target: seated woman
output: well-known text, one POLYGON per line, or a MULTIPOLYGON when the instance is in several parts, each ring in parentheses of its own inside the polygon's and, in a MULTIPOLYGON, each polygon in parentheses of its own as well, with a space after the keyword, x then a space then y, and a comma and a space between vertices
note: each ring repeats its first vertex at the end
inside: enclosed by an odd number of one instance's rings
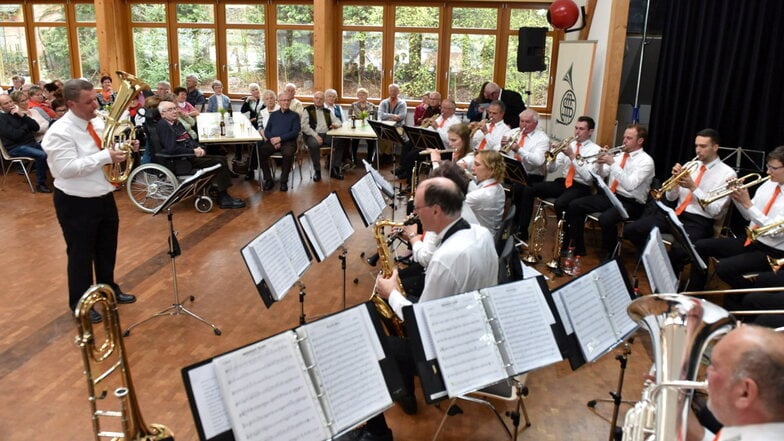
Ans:
POLYGON ((495 236, 501 226, 505 202, 505 192, 502 185, 505 175, 505 162, 499 152, 486 150, 478 153, 474 160, 473 172, 477 182, 470 184, 465 203, 470 207, 478 219, 480 224, 488 229, 495 236))
MULTIPOLYGON (((470 173, 473 167, 474 154, 470 147, 470 127, 466 124, 457 124, 450 127, 447 132, 448 142, 449 148, 453 150, 452 157, 452 161, 470 173)), ((430 150, 430 158, 434 169, 438 167, 441 160, 441 151, 437 150, 430 150)))
MULTIPOLYGON (((264 141, 257 143, 256 149, 260 148, 267 141, 264 134, 265 126, 270 117, 270 113, 279 110, 277 99, 275 92, 271 90, 266 90, 260 94, 262 103, 258 111, 256 122, 258 130, 264 141)), ((258 158, 254 151, 251 155, 249 168, 244 179, 248 181, 254 179, 255 171, 258 167, 258 158)))
POLYGON ((212 82, 212 87, 214 94, 207 100, 207 112, 219 112, 221 108, 230 113, 232 112, 231 107, 231 103, 229 97, 223 94, 223 84, 220 80, 216 80, 212 82))
POLYGON ((116 93, 112 87, 112 80, 111 76, 105 75, 107 76, 102 76, 100 80, 102 87, 101 91, 97 92, 97 99, 99 106, 99 108, 105 110, 113 104, 116 98, 116 93))
POLYGON ((46 131, 50 125, 50 121, 44 117, 42 113, 29 108, 29 101, 27 95, 21 91, 15 91, 10 94, 10 96, 13 102, 19 109, 19 114, 28 116, 35 120, 38 124, 39 128, 34 137, 37 142, 40 143, 46 131))
MULTIPOLYGON (((371 102, 367 101, 369 93, 367 89, 361 87, 356 90, 357 97, 357 101, 351 104, 351 112, 355 118, 360 118, 364 111, 365 118, 369 118, 376 111, 376 106, 371 102)), ((367 154, 366 158, 369 163, 373 156, 375 150, 376 140, 367 140, 367 154)), ((357 153, 360 140, 356 139, 351 139, 351 146, 356 165, 360 165, 357 153)))
POLYGON ((259 111, 264 108, 264 103, 261 96, 260 86, 256 83, 252 83, 248 85, 250 95, 244 98, 240 112, 244 114, 247 113, 249 120, 255 129, 259 130, 258 122, 257 120, 259 111))
POLYGON ((177 103, 179 109, 190 117, 195 118, 200 114, 199 110, 195 108, 192 104, 187 101, 187 89, 181 86, 174 88, 173 92, 175 99, 176 105, 177 103))

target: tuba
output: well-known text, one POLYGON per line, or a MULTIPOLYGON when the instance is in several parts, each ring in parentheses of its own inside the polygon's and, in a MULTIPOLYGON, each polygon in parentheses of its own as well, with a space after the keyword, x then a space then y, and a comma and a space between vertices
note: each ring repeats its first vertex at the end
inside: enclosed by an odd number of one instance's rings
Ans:
POLYGON ((86 376, 90 403, 92 408, 92 423, 96 440, 110 437, 114 440, 133 441, 173 441, 174 437, 171 431, 163 425, 155 424, 148 426, 144 423, 136 398, 124 347, 114 291, 109 285, 99 284, 88 289, 78 303, 75 313, 78 329, 75 342, 81 349, 85 367, 84 372, 86 376), (104 381, 119 385, 114 391, 114 395, 120 402, 120 411, 98 409, 98 402, 106 397, 107 393, 102 385, 104 381), (99 305, 103 313, 103 340, 98 342, 90 317, 90 311, 99 305), (121 431, 109 431, 102 429, 101 424, 103 417, 114 427, 121 427, 121 431), (108 367, 102 372, 94 372, 101 364, 108 367), (112 380, 115 374, 120 378, 112 380))
POLYGON ((144 83, 131 74, 121 71, 116 71, 121 83, 121 87, 117 93, 114 103, 111 107, 109 114, 104 117, 105 125, 102 135, 102 144, 104 148, 113 148, 117 150, 122 150, 125 154, 125 161, 121 163, 112 163, 103 166, 103 171, 106 179, 112 184, 121 185, 127 180, 133 167, 133 146, 132 142, 136 137, 135 126, 128 120, 119 121, 126 109, 137 96, 144 83))
POLYGON ((706 389, 707 382, 696 380, 702 358, 709 344, 735 327, 735 320, 725 309, 704 300, 677 294, 646 295, 633 301, 627 308, 628 315, 651 333, 656 381, 647 383, 640 401, 626 414, 623 430, 623 441, 657 441, 685 439, 687 418, 690 406, 692 392, 697 389, 706 389))
MULTIPOLYGON (((373 232, 377 247, 378 254, 381 267, 380 272, 385 278, 390 276, 394 269, 394 260, 384 232, 384 227, 399 228, 411 222, 415 222, 416 217, 412 216, 403 223, 398 223, 387 220, 382 220, 375 223, 373 227, 373 232)), ((389 334, 398 336, 405 337, 405 331, 403 322, 396 314, 385 300, 378 296, 374 288, 370 299, 373 303, 378 313, 380 314, 389 334)), ((398 291, 405 296, 405 294, 402 284, 398 278, 398 291)))

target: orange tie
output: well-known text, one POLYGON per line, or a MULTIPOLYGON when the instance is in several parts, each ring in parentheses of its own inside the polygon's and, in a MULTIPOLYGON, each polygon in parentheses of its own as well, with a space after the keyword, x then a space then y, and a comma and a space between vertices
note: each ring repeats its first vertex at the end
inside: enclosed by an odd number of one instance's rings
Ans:
MULTIPOLYGON (((630 156, 630 154, 628 153, 624 153, 620 166, 621 169, 624 169, 625 166, 627 161, 630 156)), ((610 188, 611 192, 615 194, 617 187, 619 183, 617 179, 615 179, 610 188)))
POLYGON ((446 118, 442 118, 442 121, 440 123, 438 127, 441 128, 443 127, 446 121, 446 118))
POLYGON ((483 151, 486 147, 487 143, 486 135, 492 133, 495 125, 494 121, 489 124, 489 128, 487 133, 479 145, 478 148, 479 151, 483 151))
MULTIPOLYGON (((565 188, 569 188, 573 185, 573 181, 575 173, 575 167, 573 163, 569 166, 569 168, 566 176, 565 187, 565 188)), ((579 155, 580 153, 581 143, 577 142, 576 147, 575 155, 579 155)))
MULTIPOLYGON (((767 216, 775 201, 780 193, 780 186, 777 185, 771 197, 767 203, 763 210, 763 214, 767 216)), ((748 246, 751 242, 750 238, 747 238, 743 246, 748 246)), ((755 229, 760 228, 756 225, 754 225, 750 228, 755 229)))
POLYGON ((88 133, 90 134, 99 150, 102 150, 103 148, 101 139, 95 130, 91 122, 88 122, 87 129, 88 133))
POLYGON ((721 433, 721 429, 715 436, 712 441, 718 441, 720 439, 721 433))
POLYGON ((518 161, 522 159, 522 157, 519 152, 520 150, 524 148, 524 147, 526 136, 524 132, 520 137, 518 144, 519 148, 517 152, 516 151, 514 156, 517 161, 518 159, 518 161))
MULTIPOLYGON (((676 212, 675 210, 676 215, 680 215, 686 208, 689 204, 692 199, 692 193, 689 193, 684 199, 682 203, 677 207, 676 212)), ((704 174, 707 169, 705 165, 700 166, 700 171, 694 182, 696 187, 698 186, 704 174)))

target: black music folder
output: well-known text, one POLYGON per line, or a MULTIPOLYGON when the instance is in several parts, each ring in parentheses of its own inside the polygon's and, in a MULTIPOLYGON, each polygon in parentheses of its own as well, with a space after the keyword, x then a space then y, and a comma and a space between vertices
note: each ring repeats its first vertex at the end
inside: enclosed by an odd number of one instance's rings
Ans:
POLYGON ((371 120, 369 118, 368 123, 377 135, 377 139, 390 141, 394 143, 404 144, 405 142, 400 134, 397 130, 396 126, 391 124, 387 124, 381 121, 371 120))
POLYGON ((568 351, 570 364, 573 370, 588 362, 593 362, 622 342, 640 326, 627 315, 627 307, 635 297, 625 271, 616 260, 610 260, 553 291, 552 295, 565 330, 570 347, 568 351))
POLYGON ((421 303, 404 308, 405 323, 426 402, 432 403, 448 397, 461 396, 520 374, 561 361, 564 357, 566 339, 551 299, 544 294, 548 288, 542 276, 421 303))
POLYGON ((287 441, 326 440, 331 439, 393 406, 393 397, 402 384, 396 364, 387 359, 377 314, 371 301, 181 369, 182 375, 199 436, 200 441, 247 441, 264 440, 287 441))
POLYGON ((521 161, 516 159, 508 154, 500 153, 503 159, 506 167, 506 175, 504 181, 504 183, 510 186, 514 184, 527 185, 529 179, 526 171, 521 161))
POLYGON ((297 226, 293 213, 289 212, 252 240, 241 249, 241 254, 256 287, 266 307, 269 308, 274 302, 282 299, 293 285, 297 282, 309 267, 312 257, 305 244, 302 235, 297 226))
POLYGON ((443 150, 446 148, 444 145, 440 135, 437 131, 430 130, 423 128, 408 126, 404 126, 403 129, 415 148, 424 150, 427 149, 443 150))
POLYGON ((353 228, 343 206, 338 197, 336 192, 332 192, 320 202, 300 215, 298 219, 307 239, 319 262, 323 261, 342 245, 354 232, 353 228))
POLYGON ((381 215, 387 204, 383 197, 381 191, 376 184, 373 175, 368 172, 354 184, 350 188, 350 194, 361 216, 363 223, 366 227, 374 224, 381 215))

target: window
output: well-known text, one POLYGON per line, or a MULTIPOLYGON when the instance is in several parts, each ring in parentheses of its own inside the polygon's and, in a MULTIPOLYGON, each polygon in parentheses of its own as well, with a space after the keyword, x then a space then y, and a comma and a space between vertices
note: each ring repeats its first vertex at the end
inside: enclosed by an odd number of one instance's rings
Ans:
POLYGON ((508 41, 506 80, 506 87, 520 92, 529 107, 550 108, 551 102, 552 88, 550 78, 554 54, 555 33, 550 27, 546 17, 546 9, 512 9, 511 14, 508 41), (519 27, 543 27, 548 28, 545 44, 545 60, 546 70, 541 72, 521 73, 516 70, 516 56, 519 42, 518 31, 519 27))
POLYGON ((276 33, 277 69, 277 90, 283 90, 286 83, 294 83, 297 87, 297 95, 312 95, 314 91, 313 79, 314 71, 314 58, 313 47, 314 43, 313 20, 313 5, 291 4, 276 5, 277 29, 276 33))
POLYGON ((469 102, 478 95, 480 85, 494 76, 496 45, 496 27, 498 12, 498 8, 470 8, 454 7, 452 11, 448 78, 448 95, 458 102, 469 102))
POLYGON ((438 66, 439 35, 438 30, 440 18, 440 8, 434 7, 400 6, 395 8, 394 57, 392 62, 393 82, 398 84, 401 90, 400 95, 403 99, 420 98, 423 93, 434 90, 436 86, 436 74, 438 66))
POLYGON ((367 89, 370 97, 380 97, 382 93, 383 37, 382 27, 383 23, 383 6, 346 5, 342 7, 341 61, 342 94, 346 97, 356 97, 356 91, 361 87, 367 89))

